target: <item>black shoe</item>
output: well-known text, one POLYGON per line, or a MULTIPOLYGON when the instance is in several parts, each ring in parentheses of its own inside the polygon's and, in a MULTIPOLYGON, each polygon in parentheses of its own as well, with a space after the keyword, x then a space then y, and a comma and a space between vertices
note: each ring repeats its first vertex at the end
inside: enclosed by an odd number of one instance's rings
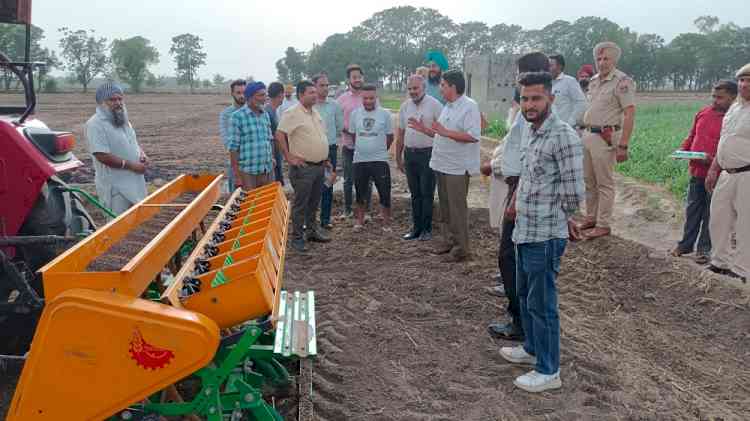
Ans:
POLYGON ((417 231, 410 231, 410 232, 402 236, 402 239, 405 240, 414 240, 420 238, 421 233, 417 231))
POLYGON ((321 233, 317 230, 309 230, 309 231, 306 237, 307 241, 326 243, 331 241, 331 238, 321 233))
POLYGON ((516 341, 524 341, 524 334, 521 327, 511 323, 499 324, 501 323, 493 323, 488 326, 488 331, 490 335, 496 338, 501 339, 516 341))
POLYGON ((306 251, 305 242, 304 240, 300 238, 301 239, 296 239, 292 240, 291 245, 294 250, 301 253, 306 251))
POLYGON ((727 271, 725 274, 725 276, 729 276, 728 277, 741 280, 742 282, 746 282, 746 278, 742 276, 731 270, 727 270, 727 271))
POLYGON ((433 239, 431 231, 425 231, 427 232, 423 232, 419 238, 419 241, 429 241, 433 239))
POLYGON ((710 264, 706 269, 714 273, 722 275, 727 275, 730 270, 726 269, 720 268, 712 264, 710 264))

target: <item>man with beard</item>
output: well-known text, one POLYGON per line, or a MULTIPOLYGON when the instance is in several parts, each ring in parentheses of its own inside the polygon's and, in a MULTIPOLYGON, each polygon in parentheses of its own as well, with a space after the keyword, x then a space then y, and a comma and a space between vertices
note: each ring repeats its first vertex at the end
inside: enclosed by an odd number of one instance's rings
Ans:
POLYGON ((709 230, 711 195, 706 188, 705 180, 717 151, 724 116, 731 105, 735 101, 737 94, 737 84, 729 79, 718 82, 714 85, 712 95, 713 103, 697 113, 691 130, 680 149, 686 151, 706 153, 705 159, 691 159, 689 165, 690 178, 687 201, 686 217, 682 239, 672 251, 672 255, 676 257, 691 253, 697 248, 696 264, 706 264, 710 261, 711 243, 709 230))
POLYGON ((739 95, 735 102, 729 109, 724 118, 716 158, 713 162, 706 180, 707 189, 712 193, 710 231, 713 248, 709 270, 716 273, 740 279, 745 283, 750 273, 750 62, 736 72, 739 95), (733 250, 731 237, 734 232, 736 236, 736 249, 733 250))
POLYGON ((577 73, 576 77, 578 81, 579 85, 584 93, 587 93, 590 81, 590 80, 595 74, 593 66, 590 64, 583 64, 579 69, 577 73))
POLYGON ((426 56, 428 63, 428 79, 426 89, 426 93, 439 101, 443 106, 447 103, 441 92, 440 85, 443 71, 447 71, 449 66, 448 62, 444 55, 441 52, 432 50, 428 52, 426 56))
POLYGON ((410 98, 401 105, 399 113, 399 135, 396 148, 396 156, 398 168, 406 175, 411 197, 413 228, 401 238, 405 240, 414 240, 429 241, 432 237, 432 223, 433 205, 436 182, 434 172, 429 165, 432 153, 433 137, 414 129, 416 123, 420 123, 427 127, 431 127, 433 122, 439 119, 443 107, 439 101, 425 93, 425 79, 419 75, 413 75, 408 79, 407 88, 410 98))
MULTIPOLYGON (((329 147, 328 158, 333 169, 333 173, 335 173, 337 162, 338 148, 337 143, 343 129, 343 111, 338 103, 328 97, 329 91, 329 84, 328 77, 324 74, 320 74, 313 77, 312 81, 315 85, 317 96, 317 101, 314 107, 320 114, 324 124, 329 147)), ((324 186, 321 198, 320 225, 326 229, 332 229, 331 218, 331 213, 333 201, 333 185, 328 186, 324 186)))
POLYGON ((441 92, 447 102, 438 120, 429 127, 418 121, 412 120, 411 128, 430 136, 434 136, 430 167, 435 171, 438 187, 440 211, 444 224, 445 241, 434 250, 434 254, 449 254, 445 261, 449 263, 461 262, 470 258, 468 231, 468 188, 471 175, 479 174, 480 159, 481 117, 477 103, 465 95, 466 84, 462 71, 452 70, 443 74, 441 82, 441 92))
POLYGON ((295 90, 294 86, 290 84, 287 84, 284 89, 284 96, 282 104, 278 107, 278 114, 277 116, 280 120, 284 112, 294 106, 298 104, 298 99, 294 97, 295 90))
POLYGON ((635 109, 635 84, 629 76, 616 68, 621 55, 621 48, 612 42, 601 42, 594 47, 594 55, 599 73, 592 78, 589 87, 590 104, 584 116, 585 131, 582 136, 584 148, 584 161, 586 189, 586 216, 579 226, 588 240, 610 235, 615 195, 614 167, 616 163, 625 162, 628 158, 629 141, 634 129, 635 109))
MULTIPOLYGON (((219 127, 220 137, 228 153, 229 153, 229 137, 232 114, 239 109, 245 104, 244 91, 246 86, 246 82, 240 78, 231 82, 230 87, 230 93, 232 97, 232 104, 227 107, 220 113, 219 120, 219 127)), ((235 189, 235 175, 232 169, 231 160, 228 158, 227 165, 227 178, 229 190, 232 191, 235 189)))
POLYGON ((355 146, 353 161, 353 172, 356 191, 356 198, 357 206, 354 230, 359 232, 363 227, 367 199, 370 192, 370 183, 374 183, 377 189, 381 207, 381 213, 383 220, 383 230, 390 233, 391 199, 391 182, 388 151, 394 139, 391 116, 388 111, 378 106, 376 87, 371 84, 363 85, 362 92, 363 106, 355 110, 350 117, 349 128, 353 136, 353 142, 355 146))
POLYGON ((232 114, 229 138, 229 144, 230 156, 233 170, 237 176, 236 185, 246 190, 255 189, 271 182, 272 162, 272 134, 270 116, 265 110, 266 96, 266 86, 261 82, 255 82, 246 86, 244 94, 247 104, 232 114))
MULTIPOLYGON (((346 72, 349 85, 349 90, 340 96, 337 101, 343 112, 343 117, 344 121, 341 138, 341 152, 343 161, 344 181, 344 209, 343 218, 348 218, 353 216, 353 166, 354 152, 353 135, 349 130, 349 124, 352 112, 362 106, 362 94, 361 90, 364 84, 364 73, 360 66, 356 64, 352 64, 347 67, 346 72)), ((367 206, 370 210, 371 194, 367 194, 367 206)))
MULTIPOLYGON (((269 116, 271 124, 272 137, 275 139, 275 135, 279 122, 277 110, 278 110, 284 98, 284 86, 279 82, 272 82, 268 87, 267 91, 268 99, 265 109, 269 116)), ((282 155, 275 141, 272 141, 274 164, 274 180, 280 182, 281 186, 285 186, 282 168, 282 155)))
MULTIPOLYGON (((502 339, 524 341, 524 333, 521 321, 519 301, 516 292, 516 249, 512 239, 512 235, 515 227, 515 205, 513 201, 513 197, 518 186, 521 169, 520 165, 522 145, 528 125, 522 113, 518 112, 503 142, 494 152, 492 161, 485 163, 482 168, 484 175, 493 176, 491 184, 491 196, 497 197, 496 190, 501 188, 497 183, 504 182, 508 188, 504 203, 492 204, 496 214, 502 214, 498 255, 499 280, 503 284, 490 288, 490 293, 497 296, 505 296, 508 300, 507 311, 511 321, 507 323, 493 323, 488 326, 488 330, 491 335, 502 339)), ((517 73, 548 71, 550 62, 547 56, 540 52, 533 52, 520 57, 517 62, 517 73)), ((520 89, 517 88, 517 102, 520 108, 520 89)))
POLYGON ((147 157, 138 144, 135 131, 129 121, 124 102, 124 91, 117 83, 107 82, 97 88, 96 93, 97 108, 95 113, 87 122, 84 129, 84 135, 87 140, 89 152, 94 156, 93 161, 97 194, 103 205, 119 215, 147 196, 147 190, 144 175, 148 164, 147 157))
POLYGON ((540 392, 561 387, 560 372, 560 332, 556 280, 568 239, 579 239, 578 229, 572 218, 584 198, 583 151, 580 139, 574 129, 558 118, 551 108, 554 97, 552 93, 552 76, 546 72, 522 74, 518 81, 521 86, 521 111, 527 123, 521 158, 521 174, 516 196, 516 223, 512 238, 517 247, 517 288, 525 337, 524 345, 513 347, 502 347, 500 353, 503 358, 513 363, 535 365, 535 370, 516 378, 514 385, 528 392, 540 392))
POLYGON ((292 203, 292 248, 298 252, 305 252, 305 241, 329 242, 330 238, 320 232, 316 225, 316 215, 320 202, 326 167, 332 169, 328 156, 329 149, 325 129, 320 115, 313 105, 317 102, 316 88, 311 81, 303 80, 297 84, 297 93, 300 103, 283 114, 276 132, 276 140, 289 166, 289 178, 294 190, 294 197, 292 203), (305 237, 305 226, 308 232, 305 237))

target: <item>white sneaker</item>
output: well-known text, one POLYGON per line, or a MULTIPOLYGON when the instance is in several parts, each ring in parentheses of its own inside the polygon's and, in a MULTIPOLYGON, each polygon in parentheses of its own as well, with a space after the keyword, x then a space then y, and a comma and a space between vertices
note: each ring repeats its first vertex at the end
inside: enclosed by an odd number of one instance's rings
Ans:
POLYGON ((524 350, 523 346, 517 346, 515 347, 502 347, 500 350, 500 355, 508 361, 513 363, 522 364, 535 365, 537 361, 536 357, 529 354, 524 350))
POLYGON ((532 371, 515 379, 514 385, 523 390, 533 393, 537 393, 549 390, 558 389, 562 387, 560 376, 559 369, 556 373, 549 375, 542 374, 535 371, 532 371))
POLYGON ((361 232, 363 230, 363 226, 359 224, 355 224, 353 227, 353 231, 356 232, 361 232))
POLYGON ((349 219, 353 217, 353 212, 343 212, 337 216, 336 219, 343 220, 349 219))
POLYGON ((364 222, 365 224, 371 222, 373 218, 372 217, 370 214, 366 214, 364 217, 364 222))

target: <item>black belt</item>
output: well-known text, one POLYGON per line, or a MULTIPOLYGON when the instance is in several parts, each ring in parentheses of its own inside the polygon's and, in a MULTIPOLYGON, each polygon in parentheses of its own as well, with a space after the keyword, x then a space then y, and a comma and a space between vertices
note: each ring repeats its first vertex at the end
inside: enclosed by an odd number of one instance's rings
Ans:
POLYGON ((597 134, 602 133, 603 130, 607 130, 620 131, 621 129, 622 128, 618 125, 609 125, 607 126, 588 126, 586 129, 592 133, 597 134))
POLYGON ((315 162, 305 161, 305 164, 311 166, 318 166, 322 165, 326 162, 324 159, 323 161, 315 162))
POLYGON ((424 147, 420 148, 406 147, 405 149, 410 152, 426 152, 433 149, 431 148, 433 147, 424 147))
POLYGON ((727 173, 732 174, 740 173, 750 171, 750 165, 748 165, 743 167, 732 169, 724 169, 727 173))

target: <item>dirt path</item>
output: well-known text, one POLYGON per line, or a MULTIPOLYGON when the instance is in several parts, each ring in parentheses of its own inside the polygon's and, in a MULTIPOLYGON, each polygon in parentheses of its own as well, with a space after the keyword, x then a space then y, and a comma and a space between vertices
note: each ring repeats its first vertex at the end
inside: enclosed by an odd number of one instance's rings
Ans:
MULTIPOLYGON (((333 232, 334 242, 303 254, 289 254, 285 283, 291 288, 314 289, 317 293, 320 354, 314 368, 314 397, 317 420, 605 420, 632 419, 657 420, 708 419, 743 420, 750 411, 750 373, 744 363, 750 355, 750 299, 726 282, 699 271, 689 262, 667 258, 664 253, 618 237, 571 245, 564 260, 560 284, 563 390, 534 396, 515 390, 511 381, 525 370, 506 363, 496 352, 506 343, 492 339, 484 332, 487 323, 504 317, 505 302, 482 293, 495 269, 496 234, 488 228, 488 211, 481 207, 488 187, 477 178, 471 183, 471 230, 475 260, 452 266, 429 254, 430 244, 403 242, 397 236, 408 229, 408 201, 403 195, 394 201, 396 228, 393 233, 383 234, 376 220, 363 234, 353 234, 350 223, 340 222, 333 232)), ((636 234, 637 229, 671 232, 661 218, 645 218, 643 207, 629 205, 618 211, 616 233, 636 234)), ((625 204, 644 202, 640 186, 625 186, 635 192, 621 198, 625 204)), ((394 191, 405 191, 403 177, 394 171, 394 191)), ((668 249, 670 238, 657 243, 662 234, 652 231, 655 246, 668 249)))

